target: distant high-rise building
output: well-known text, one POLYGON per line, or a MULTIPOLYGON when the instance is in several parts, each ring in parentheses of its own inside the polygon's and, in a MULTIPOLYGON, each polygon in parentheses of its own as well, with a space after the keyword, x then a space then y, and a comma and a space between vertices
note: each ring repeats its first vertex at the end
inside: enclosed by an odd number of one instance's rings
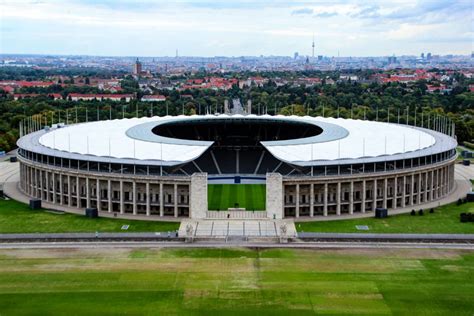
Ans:
POLYGON ((318 61, 322 61, 323 60, 323 56, 322 55, 318 55, 318 61))
POLYGON ((397 62, 397 60, 395 56, 389 56, 388 58, 388 62, 389 64, 393 64, 397 62))
POLYGON ((430 60, 431 60, 432 56, 432 55, 429 51, 427 54, 427 59, 430 60))
POLYGON ((421 53, 421 58, 424 59, 425 58, 424 53, 421 53))
POLYGON ((313 60, 315 56, 315 47, 314 36, 314 32, 313 34, 312 49, 312 56, 313 60))
POLYGON ((294 53, 294 58, 295 60, 298 59, 299 55, 299 53, 297 52, 294 53))
POLYGON ((178 53, 178 49, 176 49, 176 53, 175 57, 178 58, 179 57, 178 53))
POLYGON ((140 75, 140 74, 142 71, 142 65, 138 58, 137 59, 133 67, 133 74, 136 75, 140 75))

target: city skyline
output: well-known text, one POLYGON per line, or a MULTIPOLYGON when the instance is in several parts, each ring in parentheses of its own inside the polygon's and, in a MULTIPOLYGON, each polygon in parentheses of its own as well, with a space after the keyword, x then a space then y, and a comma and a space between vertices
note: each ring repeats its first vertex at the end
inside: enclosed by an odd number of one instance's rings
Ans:
POLYGON ((235 1, 223 3, 215 3, 203 1, 182 1, 170 3, 159 1, 62 1, 7 1, 0 3, 1 54, 38 54, 106 56, 175 56, 177 49, 181 56, 292 56, 296 52, 307 57, 312 55, 313 33, 315 40, 315 55, 357 57, 399 55, 418 55, 429 52, 438 55, 470 55, 473 49, 472 6, 471 1, 425 1, 417 2, 399 1, 387 3, 379 1, 362 2, 358 1, 305 1, 289 2, 281 1, 263 2, 235 1))

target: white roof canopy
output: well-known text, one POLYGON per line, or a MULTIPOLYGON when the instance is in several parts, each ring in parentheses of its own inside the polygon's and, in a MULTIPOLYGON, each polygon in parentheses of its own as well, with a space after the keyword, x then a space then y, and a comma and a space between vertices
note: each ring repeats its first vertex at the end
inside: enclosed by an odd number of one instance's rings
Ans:
POLYGON ((183 120, 243 119, 282 120, 301 121, 320 126, 323 130, 322 134, 308 138, 280 141, 261 142, 273 156, 283 161, 299 165, 351 159, 387 156, 418 152, 423 150, 423 155, 440 152, 451 149, 456 146, 455 140, 444 134, 410 126, 369 121, 315 117, 280 116, 232 115, 214 115, 198 116, 190 116, 139 118, 114 120, 84 123, 49 130, 39 137, 39 144, 55 151, 100 157, 154 161, 165 163, 179 164, 196 159, 212 145, 212 141, 187 141, 153 135, 151 131, 153 127, 162 123, 183 120))

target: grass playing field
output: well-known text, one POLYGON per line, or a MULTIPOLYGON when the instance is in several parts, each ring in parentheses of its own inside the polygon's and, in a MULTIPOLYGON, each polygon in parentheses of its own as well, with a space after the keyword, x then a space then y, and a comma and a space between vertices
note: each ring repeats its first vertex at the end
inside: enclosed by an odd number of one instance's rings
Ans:
POLYGON ((395 249, 288 250, 206 249, 124 249, 84 249, 0 250, 0 315, 183 315, 308 315, 321 314, 343 315, 472 315, 474 311, 474 252, 458 250, 395 249))
POLYGON ((239 207, 248 210, 265 210, 265 206, 266 188, 265 184, 213 184, 208 186, 208 206, 209 210, 226 210, 234 207, 237 202, 239 207))
POLYGON ((132 232, 145 231, 149 232, 166 231, 173 231, 179 229, 179 223, 175 222, 165 222, 145 221, 114 219, 104 218, 90 219, 83 216, 71 214, 52 212, 48 212, 44 210, 31 210, 28 205, 12 200, 0 200, 0 233, 29 233, 84 232, 93 232, 97 231, 104 232, 132 232), (120 229, 124 225, 129 225, 128 230, 124 231, 120 229))
POLYGON ((474 203, 466 203, 458 206, 454 203, 448 205, 442 206, 435 209, 435 213, 429 213, 428 209, 424 209, 424 215, 411 216, 410 214, 405 214, 390 216, 384 219, 368 218, 345 220, 310 222, 297 223, 296 227, 298 231, 315 232, 338 232, 353 233, 357 232, 361 233, 467 233, 474 234, 474 223, 460 223, 460 213, 469 212, 474 212, 474 203), (370 231, 360 231, 356 229, 356 225, 367 225, 370 231))

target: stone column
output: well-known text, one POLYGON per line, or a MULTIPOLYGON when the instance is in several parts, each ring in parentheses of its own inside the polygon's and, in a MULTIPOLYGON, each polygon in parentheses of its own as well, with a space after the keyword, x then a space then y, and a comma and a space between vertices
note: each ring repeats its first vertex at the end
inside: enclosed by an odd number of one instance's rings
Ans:
POLYGON ((113 209, 112 194, 112 186, 110 178, 107 183, 107 189, 108 207, 108 212, 111 213, 113 209))
POLYGON ((174 185, 174 217, 178 217, 178 190, 176 182, 174 185))
POLYGON ((29 195, 31 195, 32 190, 31 187, 31 181, 32 183, 30 168, 29 166, 22 164, 21 163, 20 167, 23 172, 25 182, 23 183, 25 192, 29 195))
POLYGON ((430 201, 433 201, 434 197, 434 171, 433 169, 430 173, 430 201))
POLYGON ((31 190, 30 186, 31 182, 30 175, 29 167, 21 163, 20 166, 21 179, 23 179, 20 184, 21 187, 27 195, 31 195, 31 190))
POLYGON ((36 178, 36 182, 37 198, 43 199, 43 184, 42 171, 40 170, 36 170, 35 177, 36 178))
POLYGON ((20 186, 24 192, 28 195, 30 195, 30 186, 29 171, 27 166, 23 164, 20 164, 20 177, 21 181, 20 182, 20 186))
POLYGON ((90 190, 90 182, 88 176, 86 179, 86 207, 89 208, 91 207, 90 190))
POLYGON ((447 195, 448 191, 448 185, 447 187, 448 182, 447 178, 448 174, 448 167, 444 167, 443 170, 443 196, 447 195))
POLYGON ((133 215, 137 215, 137 194, 136 181, 133 181, 132 184, 132 191, 133 215))
POLYGON ((49 201, 50 199, 49 200, 50 193, 49 195, 50 191, 49 174, 49 172, 45 171, 45 176, 46 184, 45 183, 46 190, 46 199, 44 200, 49 201))
POLYGON ((23 188, 28 195, 31 195, 32 190, 31 185, 32 182, 31 175, 30 167, 26 165, 22 164, 20 164, 20 167, 23 173, 24 178, 25 182, 23 183, 24 187, 23 188))
POLYGON ((42 189, 43 185, 42 171, 38 169, 36 171, 36 176, 35 174, 36 179, 37 193, 37 198, 43 199, 43 193, 42 189))
POLYGON ((120 214, 124 214, 124 186, 123 181, 121 178, 119 187, 120 191, 120 214))
POLYGON ((299 218, 300 208, 300 185, 298 184, 296 184, 296 197, 295 214, 296 218, 299 218))
POLYGON ((366 212, 366 180, 363 180, 362 183, 362 199, 361 208, 361 212, 364 213, 366 212))
POLYGON ((59 174, 59 191, 60 197, 59 201, 60 205, 63 205, 64 194, 63 181, 63 175, 61 174, 59 174))
POLYGON ((160 182, 159 186, 159 190, 160 208, 160 217, 163 217, 164 215, 164 204, 163 187, 163 182, 160 182))
POLYGON ((354 202, 354 183, 352 180, 350 183, 349 206, 349 214, 353 214, 354 210, 353 204, 354 202))
POLYGON ((67 184, 68 182, 67 186, 68 190, 67 189, 68 199, 68 206, 71 207, 72 207, 72 193, 71 176, 69 175, 67 175, 67 184))
POLYGON ((439 195, 441 197, 445 196, 444 195, 444 168, 441 168, 440 171, 440 175, 439 192, 440 192, 439 195))
POLYGON ((37 170, 37 178, 38 194, 38 198, 39 198, 43 200, 43 194, 44 196, 43 189, 44 186, 43 183, 44 178, 42 176, 42 170, 37 170))
POLYGON ((417 177, 418 178, 418 182, 417 189, 418 187, 417 194, 417 201, 419 205, 421 203, 422 191, 422 175, 420 172, 417 177))
POLYGON ((396 209, 397 208, 398 194, 398 179, 396 176, 394 179, 394 184, 393 193, 394 191, 392 202, 392 209, 396 209))
POLYGON ((38 177, 38 170, 35 168, 33 169, 34 173, 34 184, 35 196, 36 198, 40 198, 39 191, 39 187, 40 183, 39 183, 40 181, 38 177))
POLYGON ((373 182, 373 194, 372 211, 374 212, 376 208, 377 202, 377 179, 374 179, 373 182))
POLYGON ((29 175, 29 194, 30 196, 34 196, 34 179, 33 172, 31 167, 27 167, 27 168, 29 175))
POLYGON ((336 213, 337 215, 341 215, 341 182, 338 182, 337 185, 336 204, 336 213))
POLYGON ((52 186, 52 203, 55 204, 56 204, 57 199, 56 192, 56 175, 54 171, 53 170, 51 174, 52 186))
POLYGON ((35 197, 36 197, 36 187, 35 170, 31 167, 30 166, 31 178, 31 195, 35 197))
POLYGON ((76 197, 77 203, 76 207, 79 208, 81 207, 81 200, 80 179, 77 175, 76 178, 76 197))
POLYGON ((311 183, 310 186, 310 217, 314 217, 314 183, 311 183))
POLYGON ((25 165, 22 163, 20 166, 21 180, 22 178, 21 184, 20 182, 21 187, 27 195, 31 195, 31 183, 30 172, 29 167, 25 165))
POLYGON ((402 195, 401 206, 403 209, 406 205, 406 186, 407 182, 406 180, 406 176, 403 176, 403 180, 402 195))
POLYGON ((33 195, 34 193, 34 185, 33 187, 34 183, 33 174, 33 169, 30 167, 28 167, 29 177, 29 195, 33 195))
POLYGON ((384 180, 384 184, 383 201, 383 208, 387 208, 388 190, 388 180, 386 177, 384 180))
POLYGON ((449 178, 450 171, 450 166, 447 166, 446 169, 446 194, 448 194, 450 190, 450 176, 449 178))
POLYGON ((426 203, 428 198, 428 172, 425 172, 424 175, 424 189, 423 198, 423 202, 426 203))
POLYGON ((455 167, 453 163, 450 167, 450 176, 449 174, 450 182, 450 193, 453 190, 454 186, 454 169, 455 167))
POLYGON ((328 216, 328 182, 324 183, 324 189, 323 206, 323 216, 328 216))
POLYGON ((435 179, 435 183, 434 190, 435 199, 438 199, 439 195, 439 169, 437 169, 433 171, 436 173, 435 179))
POLYGON ((150 216, 150 183, 148 182, 146 182, 146 212, 146 216, 150 216))
MULTIPOLYGON (((206 218, 207 213, 208 209, 208 202, 207 198, 208 194, 208 188, 207 173, 194 173, 191 177, 190 191, 189 209, 189 216, 194 219, 201 219, 206 218)), ((267 182, 267 200, 268 198, 268 188, 269 184, 267 182)))
POLYGON ((411 185, 409 200, 409 204, 410 206, 414 204, 414 174, 412 174, 411 176, 411 180, 410 187, 411 185))
POLYGON ((100 185, 100 181, 97 177, 96 184, 96 195, 97 205, 97 209, 100 213, 101 209, 101 196, 100 185))

